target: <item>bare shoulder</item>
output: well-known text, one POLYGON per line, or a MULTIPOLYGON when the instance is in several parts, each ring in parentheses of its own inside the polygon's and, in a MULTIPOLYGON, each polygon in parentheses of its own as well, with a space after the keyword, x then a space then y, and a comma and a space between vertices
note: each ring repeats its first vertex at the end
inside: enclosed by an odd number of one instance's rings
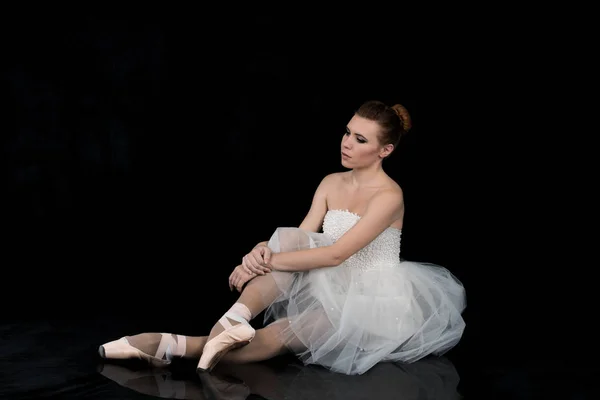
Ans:
POLYGON ((403 204, 403 191, 401 187, 396 181, 389 177, 388 176, 388 181, 386 185, 384 187, 382 191, 387 193, 391 196, 396 196, 403 204))
POLYGON ((323 178, 323 182, 325 182, 329 184, 338 183, 342 181, 345 177, 347 174, 347 172, 335 172, 327 175, 323 178))
POLYGON ((372 197, 367 205, 367 210, 371 211, 376 210, 382 211, 387 209, 386 213, 392 216, 392 219, 401 225, 402 219, 404 212, 404 198, 403 191, 400 185, 389 177, 387 182, 380 188, 376 194, 372 197))
POLYGON ((336 173, 332 173, 327 175, 322 179, 315 192, 313 198, 309 211, 302 222, 299 226, 302 230, 303 229, 315 232, 319 232, 326 213, 328 208, 328 197, 335 182, 338 178, 336 173))
POLYGON ((331 173, 326 175, 322 180, 320 184, 320 188, 325 193, 329 192, 334 189, 343 181, 345 172, 337 172, 331 173))
POLYGON ((394 208, 403 209, 404 205, 404 201, 403 192, 400 186, 390 186, 388 187, 382 188, 373 196, 369 202, 368 206, 372 207, 387 206, 394 208))

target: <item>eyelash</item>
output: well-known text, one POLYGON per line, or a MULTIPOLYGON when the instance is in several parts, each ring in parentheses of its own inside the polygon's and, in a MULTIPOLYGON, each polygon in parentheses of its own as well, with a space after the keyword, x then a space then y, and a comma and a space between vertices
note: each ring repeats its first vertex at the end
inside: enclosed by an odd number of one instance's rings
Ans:
MULTIPOLYGON (((365 143, 367 142, 363 139, 359 138, 355 139, 360 143, 365 143)), ((349 132, 345 132, 345 135, 349 135, 350 134, 349 132)))

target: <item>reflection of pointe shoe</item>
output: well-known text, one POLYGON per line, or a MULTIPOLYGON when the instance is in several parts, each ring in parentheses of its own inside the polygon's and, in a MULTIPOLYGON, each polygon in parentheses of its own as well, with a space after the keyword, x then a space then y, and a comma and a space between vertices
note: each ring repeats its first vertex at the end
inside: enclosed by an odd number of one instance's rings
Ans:
POLYGON ((229 351, 247 345, 254 337, 255 331, 245 319, 241 318, 234 314, 226 313, 218 322, 226 329, 207 342, 204 347, 200 360, 197 367, 197 371, 211 371, 221 358, 224 355, 229 351), (233 325, 228 321, 228 317, 241 323, 233 325))
POLYGON ((200 380, 206 397, 217 400, 245 400, 251 393, 250 389, 243 381, 235 380, 235 381, 231 378, 222 376, 218 376, 211 374, 200 374, 200 380))
POLYGON ((186 342, 185 336, 177 335, 176 341, 171 334, 162 333, 161 340, 154 356, 148 354, 138 349, 130 344, 126 337, 121 338, 101 345, 98 350, 101 357, 105 359, 120 360, 138 359, 143 360, 155 367, 161 367, 170 365, 174 354, 185 354, 186 342))
POLYGON ((196 381, 191 379, 174 379, 168 369, 136 370, 132 370, 121 366, 109 364, 99 366, 99 373, 105 377, 124 387, 140 393, 155 397, 182 399, 190 399, 201 400, 206 398, 203 392, 203 388, 196 381))

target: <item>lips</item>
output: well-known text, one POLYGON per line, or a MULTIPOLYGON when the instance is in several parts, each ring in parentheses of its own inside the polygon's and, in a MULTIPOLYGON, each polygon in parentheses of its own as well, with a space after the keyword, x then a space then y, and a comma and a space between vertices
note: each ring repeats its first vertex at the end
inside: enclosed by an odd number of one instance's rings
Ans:
POLYGON ((350 158, 350 156, 343 152, 342 151, 342 155, 346 157, 350 158))

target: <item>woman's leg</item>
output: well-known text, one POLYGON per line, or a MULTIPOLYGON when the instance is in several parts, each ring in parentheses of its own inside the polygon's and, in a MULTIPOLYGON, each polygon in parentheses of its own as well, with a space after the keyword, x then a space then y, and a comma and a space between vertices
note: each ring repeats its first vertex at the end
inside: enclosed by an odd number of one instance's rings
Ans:
POLYGON ((278 335, 288 322, 287 320, 279 320, 263 328, 257 330, 254 339, 248 345, 228 352, 222 357, 221 362, 241 364, 264 361, 289 352, 286 346, 278 339, 278 335))
MULTIPOLYGON (((232 307, 234 315, 241 316, 247 323, 260 313, 280 295, 281 291, 272 274, 268 274, 256 277, 247 283, 238 299, 232 307)), ((212 328, 209 335, 208 340, 210 340, 225 330, 224 326, 218 322, 212 328)), ((279 284, 287 280, 291 280, 291 274, 276 272, 278 274, 278 280, 279 284)), ((239 319, 235 319, 225 316, 230 325, 234 326, 240 323, 239 319)))
MULTIPOLYGON (((147 332, 121 338, 104 344, 100 346, 99 352, 102 357, 108 359, 125 359, 142 358, 155 365, 168 365, 172 357, 177 358, 181 357, 195 359, 200 359, 206 342, 225 330, 221 323, 217 323, 212 329, 209 336, 186 336, 168 333, 161 333, 147 332)), ((244 320, 248 321, 261 312, 279 295, 280 291, 271 273, 263 276, 259 276, 247 283, 234 308, 235 309, 244 308, 236 314, 246 314, 244 320)), ((278 275, 279 284, 292 279, 291 273, 282 275, 278 275)), ((232 326, 240 323, 239 318, 234 315, 237 320, 225 317, 232 326)), ((257 343, 261 342, 265 333, 259 333, 257 339, 257 343)), ((266 353, 274 351, 270 349, 266 353)), ((270 328, 267 332, 274 330, 270 328)), ((255 349, 256 345, 250 348, 255 349)))
MULTIPOLYGON (((248 345, 229 352, 223 356, 222 361, 239 364, 255 362, 266 360, 285 353, 288 351, 286 347, 278 341, 277 336, 288 320, 283 321, 277 321, 264 328, 257 330, 254 339, 248 345)), ((135 335, 126 337, 131 346, 147 354, 155 355, 163 334, 159 333, 142 333, 135 335)), ((175 337, 185 338, 186 344, 185 351, 178 353, 174 350, 171 354, 175 357, 194 359, 200 359, 204 346, 208 340, 208 336, 184 336, 172 334, 166 334, 175 337)), ((129 357, 111 357, 108 351, 105 358, 131 358, 129 357)))
POLYGON ((272 367, 259 362, 284 353, 286 350, 281 346, 277 345, 277 336, 280 330, 279 326, 285 326, 277 322, 257 331, 254 340, 246 346, 229 352, 223 357, 217 367, 217 374, 198 374, 204 387, 211 389, 216 398, 231 399, 244 399, 251 393, 273 400, 286 398, 286 385, 296 374, 276 374, 272 367), (235 383, 226 378, 233 378, 241 383, 235 383), (235 396, 246 393, 245 395, 235 396))
POLYGON ((247 284, 239 298, 219 320, 211 330, 198 365, 197 369, 202 371, 211 370, 227 352, 249 344, 255 337, 256 332, 248 322, 270 305, 281 293, 280 285, 289 286, 294 274, 275 272, 256 277, 247 284))
POLYGON ((109 359, 142 359, 155 366, 165 366, 170 364, 173 358, 184 358, 199 359, 207 339, 207 336, 186 336, 168 333, 160 333, 148 332, 125 337, 105 343, 99 347, 99 353, 102 358, 109 359))

